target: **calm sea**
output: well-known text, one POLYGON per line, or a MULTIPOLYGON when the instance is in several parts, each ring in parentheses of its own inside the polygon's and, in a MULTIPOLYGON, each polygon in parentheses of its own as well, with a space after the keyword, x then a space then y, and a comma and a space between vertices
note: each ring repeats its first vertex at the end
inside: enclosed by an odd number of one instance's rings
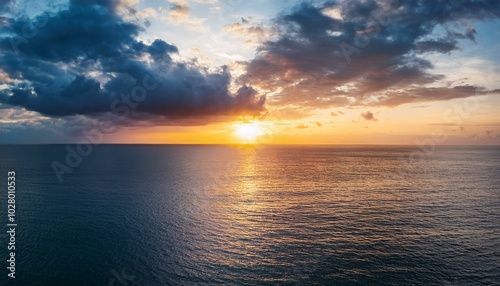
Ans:
POLYGON ((407 147, 277 147, 239 148, 224 146, 187 146, 109 145, 97 146, 60 184, 51 166, 52 161, 64 163, 67 152, 65 145, 4 146, 0 146, 0 180, 1 184, 0 217, 2 231, 0 236, 1 272, 0 285, 104 285, 460 285, 500 285, 500 147, 441 147, 424 151, 407 147), (7 278, 7 173, 10 169, 16 172, 17 191, 16 196, 16 279, 7 278))

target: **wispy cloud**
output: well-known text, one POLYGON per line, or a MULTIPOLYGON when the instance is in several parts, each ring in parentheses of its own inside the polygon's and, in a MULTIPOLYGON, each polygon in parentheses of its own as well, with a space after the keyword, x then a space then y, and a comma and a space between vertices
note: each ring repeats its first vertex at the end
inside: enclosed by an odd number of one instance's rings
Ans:
POLYGON ((299 129, 305 129, 310 127, 308 125, 304 123, 301 123, 297 125, 296 128, 299 129))
POLYGON ((194 17, 190 16, 190 9, 186 0, 169 0, 172 4, 166 15, 161 17, 166 21, 176 25, 183 25, 189 29, 198 30, 205 30, 203 25, 206 20, 207 19, 194 17))
POLYGON ((342 115, 345 113, 343 112, 339 110, 340 111, 334 112, 330 112, 330 116, 335 117, 341 115, 342 115))

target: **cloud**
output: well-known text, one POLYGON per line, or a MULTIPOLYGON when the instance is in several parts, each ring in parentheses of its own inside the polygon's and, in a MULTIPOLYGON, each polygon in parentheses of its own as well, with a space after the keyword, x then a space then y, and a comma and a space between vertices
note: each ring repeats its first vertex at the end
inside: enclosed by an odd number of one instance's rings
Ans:
POLYGON ((212 5, 217 3, 220 0, 194 0, 194 2, 206 4, 212 4, 212 5))
POLYGON ((500 18, 500 2, 483 0, 443 1, 424 0, 420 1, 381 1, 377 0, 355 1, 304 2, 275 18, 273 28, 278 34, 258 47, 256 57, 247 63, 245 73, 238 79, 241 84, 251 84, 272 92, 279 90, 271 100, 274 104, 295 104, 320 108, 332 106, 394 106, 411 102, 439 101, 500 92, 496 90, 488 90, 483 87, 462 83, 448 87, 443 75, 433 73, 434 65, 424 57, 430 53, 447 54, 460 49, 459 41, 464 39, 474 41, 477 31, 467 23, 471 21, 488 21, 500 18), (441 29, 442 33, 434 32, 441 29))
POLYGON ((141 19, 155 18, 158 17, 158 13, 155 9, 151 8, 145 8, 136 12, 136 16, 141 19))
POLYGON ((448 53, 459 48, 458 45, 458 41, 456 40, 424 40, 426 41, 421 41, 416 43, 416 50, 421 54, 430 52, 443 53, 448 53))
POLYGON ((163 17, 167 22, 177 25, 183 25, 190 29, 196 30, 200 30, 204 29, 203 23, 207 20, 203 18, 190 17, 189 14, 190 10, 187 4, 187 0, 170 0, 171 3, 173 3, 169 10, 168 15, 163 17))
POLYGON ((305 129, 310 127, 308 125, 304 123, 301 123, 297 125, 296 128, 299 129, 305 129))
POLYGON ((80 134, 91 122, 98 122, 98 119, 81 116, 72 116, 61 118, 42 116, 38 113, 20 108, 10 108, 5 105, 0 105, 0 134, 4 133, 9 134, 0 136, 0 144, 11 144, 19 143, 30 144, 34 142, 41 143, 50 143, 75 142, 74 138, 80 134))
POLYGON ((11 0, 0 0, 0 12, 3 12, 8 11, 13 1, 11 0))
POLYGON ((374 116, 374 114, 370 111, 366 111, 368 112, 362 113, 361 112, 360 116, 367 121, 377 121, 377 120, 374 116))
POLYGON ((183 1, 180 0, 176 1, 171 1, 174 3, 170 9, 172 18, 183 18, 188 17, 189 11, 189 9, 187 5, 187 1, 183 1))
POLYGON ((261 44, 265 41, 271 38, 273 31, 269 29, 264 25, 257 24, 253 23, 251 18, 241 18, 241 22, 238 22, 227 25, 224 28, 224 30, 234 35, 243 37, 247 39, 245 43, 261 44))
POLYGON ((242 21, 242 23, 235 23, 225 26, 225 30, 233 32, 236 34, 241 35, 254 37, 258 39, 263 38, 264 38, 265 34, 265 32, 263 28, 258 26, 251 26, 247 27, 245 22, 242 21))
POLYGON ((343 115, 345 113, 343 112, 339 110, 340 111, 334 112, 330 112, 330 116, 335 117, 339 115, 343 115))
POLYGON ((206 119, 215 116, 246 114, 250 116, 260 116, 264 111, 265 97, 260 97, 252 87, 244 85, 235 93, 230 92, 231 75, 227 67, 211 70, 194 62, 173 61, 172 56, 179 51, 174 44, 158 39, 149 44, 136 39, 144 30, 139 26, 126 20, 117 13, 117 0, 96 0, 92 1, 72 0, 66 9, 50 14, 43 14, 34 19, 23 16, 9 19, 9 24, 0 36, 0 54, 1 77, 10 79, 0 89, 0 105, 15 108, 23 108, 53 117, 80 115, 96 117, 113 112, 118 100, 122 105, 127 104, 131 110, 130 118, 144 120, 172 120, 194 117, 206 119), (23 30, 28 21, 38 28, 35 34, 27 38, 23 30), (136 92, 135 97, 141 97, 140 104, 127 102, 136 92), (144 95, 144 86, 151 86, 144 95))

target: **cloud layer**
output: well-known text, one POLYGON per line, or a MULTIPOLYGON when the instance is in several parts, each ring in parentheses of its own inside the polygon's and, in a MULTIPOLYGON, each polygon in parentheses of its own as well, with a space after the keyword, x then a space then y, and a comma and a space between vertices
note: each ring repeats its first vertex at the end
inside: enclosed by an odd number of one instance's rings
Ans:
POLYGON ((410 102, 445 100, 499 92, 468 84, 451 86, 441 85, 444 76, 432 72, 434 65, 423 56, 433 53, 445 54, 458 50, 461 39, 475 41, 476 30, 468 23, 472 21, 486 21, 500 18, 500 2, 483 0, 439 1, 430 0, 414 1, 391 1, 368 0, 364 1, 326 1, 321 4, 303 3, 274 20, 274 28, 279 35, 260 46, 256 57, 247 64, 246 73, 239 78, 239 83, 255 85, 270 91, 283 90, 271 99, 274 104, 298 104, 315 107, 340 106, 394 106, 410 102))
POLYGON ((259 116, 264 110, 264 98, 259 98, 252 87, 242 86, 236 94, 230 93, 231 74, 225 66, 214 72, 193 62, 174 61, 172 57, 179 51, 176 46, 159 39, 149 44, 136 40, 143 30, 140 26, 124 20, 117 11, 119 2, 111 0, 71 0, 67 8, 56 13, 40 15, 33 19, 23 17, 6 19, 7 23, 0 35, 0 68, 4 76, 3 87, 0 91, 0 103, 52 116, 86 115, 90 116, 112 112, 119 108, 119 104, 128 106, 134 113, 142 114, 142 119, 149 117, 180 118, 217 115, 244 114, 259 116))

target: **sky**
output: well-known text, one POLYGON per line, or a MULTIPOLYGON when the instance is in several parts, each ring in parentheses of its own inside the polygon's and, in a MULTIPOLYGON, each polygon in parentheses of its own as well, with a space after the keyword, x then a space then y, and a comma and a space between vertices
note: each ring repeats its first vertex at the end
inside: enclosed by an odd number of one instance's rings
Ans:
POLYGON ((72 0, 66 1, 0 0, 0 144, 55 143, 256 144, 380 144, 415 145, 500 145, 500 1, 476 0, 449 1, 361 0, 342 1, 144 0, 72 0))

